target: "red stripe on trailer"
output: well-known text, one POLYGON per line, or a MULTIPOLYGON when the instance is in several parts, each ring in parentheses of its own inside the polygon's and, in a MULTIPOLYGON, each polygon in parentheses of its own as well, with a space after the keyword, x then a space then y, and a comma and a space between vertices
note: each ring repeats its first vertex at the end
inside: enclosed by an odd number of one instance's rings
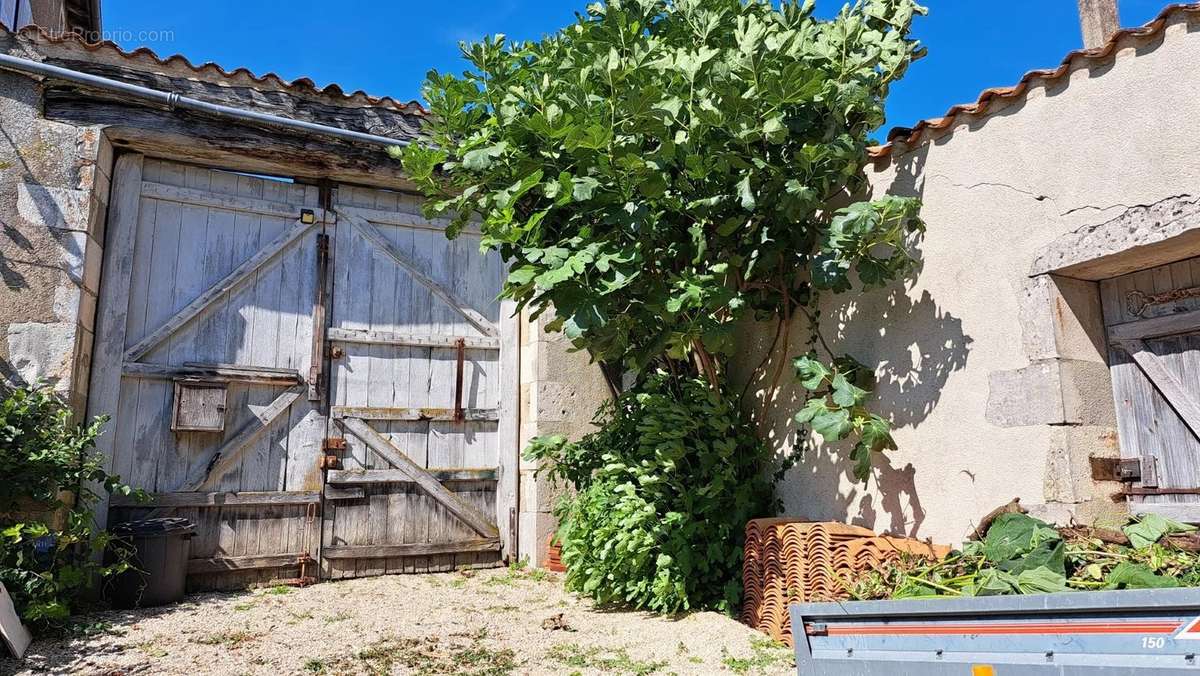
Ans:
POLYGON ((1178 640, 1200 640, 1200 617, 1191 622, 1188 626, 1178 633, 1174 638, 1178 640))
MULTIPOLYGON (((998 635, 1094 634, 1171 634, 1184 626, 1176 622, 1073 622, 1031 623, 986 623, 902 624, 848 626, 842 625, 827 626, 823 634, 831 636, 878 635, 998 635)), ((812 625, 806 625, 806 633, 813 634, 812 625)))

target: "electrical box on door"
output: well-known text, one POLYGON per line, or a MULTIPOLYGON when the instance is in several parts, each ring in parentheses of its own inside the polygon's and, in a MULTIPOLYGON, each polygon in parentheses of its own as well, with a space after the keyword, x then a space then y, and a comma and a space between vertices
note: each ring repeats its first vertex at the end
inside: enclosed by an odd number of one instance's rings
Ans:
POLYGON ((223 432, 225 425, 225 416, 227 401, 227 383, 190 379, 175 380, 172 430, 178 432, 223 432))

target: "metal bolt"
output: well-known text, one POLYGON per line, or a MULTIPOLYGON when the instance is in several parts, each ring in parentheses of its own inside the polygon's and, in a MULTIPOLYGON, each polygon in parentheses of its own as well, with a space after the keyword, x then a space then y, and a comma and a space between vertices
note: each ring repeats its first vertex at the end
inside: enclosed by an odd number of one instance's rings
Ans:
POLYGON ((1194 653, 1189 653, 1185 655, 1185 660, 1187 664, 1191 665, 1195 665, 1195 657, 1196 657, 1194 653))
POLYGON ((1045 653, 1046 661, 1049 662, 1053 662, 1054 655, 1054 651, 1048 651, 1045 653))
POLYGON ((847 657, 852 657, 854 652, 853 648, 848 648, 847 651, 847 657))
POLYGON ((937 649, 935 653, 937 659, 942 659, 944 654, 944 650, 942 649, 937 649))

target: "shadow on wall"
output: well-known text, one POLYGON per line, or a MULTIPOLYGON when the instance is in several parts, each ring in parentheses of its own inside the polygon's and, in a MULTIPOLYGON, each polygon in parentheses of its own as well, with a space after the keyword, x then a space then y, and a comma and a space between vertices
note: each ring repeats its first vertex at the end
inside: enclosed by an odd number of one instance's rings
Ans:
MULTIPOLYGON (((929 291, 896 286, 864 294, 850 293, 830 298, 823 308, 822 333, 835 350, 852 355, 863 363, 877 366, 877 382, 870 408, 892 422, 894 430, 917 430, 936 409, 949 376, 967 365, 972 338, 964 332, 961 320, 945 309, 929 291)), ((779 461, 794 453, 800 458, 777 488, 788 513, 806 518, 847 522, 898 535, 918 536, 926 515, 916 487, 917 468, 910 462, 898 467, 895 458, 886 453, 876 455, 869 487, 855 482, 849 458, 851 443, 827 444, 808 437, 806 429, 799 429, 792 416, 805 404, 807 392, 794 380, 789 361, 804 350, 809 331, 803 318, 792 325, 790 347, 785 355, 779 389, 769 407, 762 406, 761 391, 780 366, 779 355, 749 387, 761 394, 745 399, 779 461)), ((922 197, 924 152, 917 151, 902 157, 889 193, 922 197)), ((770 346, 775 326, 759 325, 742 333, 749 336, 741 367, 754 367, 770 346)), ((915 248, 918 264, 914 279, 922 274, 920 247, 915 248)), ((750 368, 739 368, 740 376, 749 377, 750 368)))

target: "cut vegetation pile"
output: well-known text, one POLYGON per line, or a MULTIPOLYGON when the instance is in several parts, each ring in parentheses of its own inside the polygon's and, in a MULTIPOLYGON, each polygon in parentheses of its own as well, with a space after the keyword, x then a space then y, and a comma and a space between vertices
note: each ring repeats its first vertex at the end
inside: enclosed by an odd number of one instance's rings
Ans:
POLYGON ((898 598, 1009 595, 1094 590, 1135 589, 1200 586, 1200 538, 1195 528, 1151 513, 1117 531, 1082 527, 1057 528, 1022 513, 1005 513, 996 518, 980 540, 966 542, 961 551, 954 551, 938 563, 907 556, 859 578, 850 588, 851 597, 862 600, 898 598))

